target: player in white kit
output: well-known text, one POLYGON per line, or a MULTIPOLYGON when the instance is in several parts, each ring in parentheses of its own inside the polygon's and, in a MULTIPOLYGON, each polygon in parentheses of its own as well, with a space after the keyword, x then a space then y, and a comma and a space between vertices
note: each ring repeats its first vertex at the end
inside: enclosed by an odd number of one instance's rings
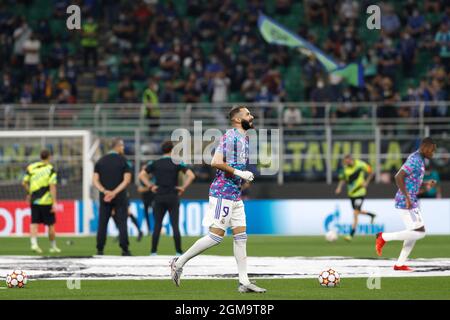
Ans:
MULTIPOLYGON (((420 149, 411 154, 395 176, 396 183, 399 188, 395 198, 395 205, 407 229, 399 232, 388 232, 378 233, 375 246, 377 254, 381 256, 383 247, 388 241, 399 240, 404 241, 403 247, 397 262, 394 266, 394 270, 403 271, 413 271, 413 269, 404 264, 405 263, 417 240, 422 239, 425 235, 425 228, 417 196, 423 183, 423 178, 425 170, 425 158, 430 159, 432 158, 436 149, 436 145, 431 138, 424 138, 421 143, 420 149)), ((432 180, 428 182, 431 186, 437 182, 432 180)))
POLYGON ((228 113, 233 128, 228 130, 222 137, 210 165, 217 169, 216 176, 210 187, 209 196, 209 209, 203 220, 203 225, 209 227, 209 234, 196 241, 192 247, 179 257, 171 260, 171 275, 175 284, 179 286, 183 267, 189 260, 211 247, 220 244, 227 228, 231 227, 234 241, 233 248, 234 254, 237 264, 239 276, 239 284, 238 291, 242 293, 253 292, 262 293, 267 291, 257 286, 249 280, 247 272, 247 263, 246 244, 247 240, 246 227, 246 218, 243 203, 241 199, 241 180, 252 181, 254 177, 252 172, 246 171, 247 161, 249 157, 249 140, 246 131, 253 128, 253 117, 245 106, 236 106, 228 113))

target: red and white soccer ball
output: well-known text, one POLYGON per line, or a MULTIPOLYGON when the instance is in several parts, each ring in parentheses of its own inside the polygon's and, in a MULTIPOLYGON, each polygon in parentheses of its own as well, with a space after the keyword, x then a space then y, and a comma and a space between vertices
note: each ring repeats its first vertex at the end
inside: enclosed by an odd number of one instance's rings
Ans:
POLYGON ((26 274, 21 270, 17 269, 8 274, 6 278, 6 283, 8 288, 23 288, 27 283, 28 278, 26 274))
POLYGON ((320 285, 324 287, 335 287, 339 285, 340 283, 340 274, 331 268, 321 272, 318 278, 320 285))

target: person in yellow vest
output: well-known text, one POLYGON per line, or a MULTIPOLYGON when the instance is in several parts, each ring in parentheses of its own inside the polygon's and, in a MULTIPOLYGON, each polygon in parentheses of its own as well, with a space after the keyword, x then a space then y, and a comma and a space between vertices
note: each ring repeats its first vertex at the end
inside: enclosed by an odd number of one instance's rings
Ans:
POLYGON ((50 249, 50 253, 60 253, 61 251, 56 245, 56 239, 55 226, 56 220, 55 216, 57 205, 57 193, 56 189, 57 181, 57 175, 52 164, 50 163, 51 155, 48 150, 42 150, 40 154, 41 161, 33 163, 28 166, 22 183, 27 193, 27 199, 30 203, 31 209, 31 225, 30 229, 31 241, 31 250, 38 253, 43 253, 37 242, 38 225, 42 223, 48 226, 48 234, 51 245, 50 249))
POLYGON ((82 37, 81 44, 83 48, 84 60, 84 67, 87 68, 89 67, 89 59, 92 58, 93 60, 93 67, 96 68, 98 59, 97 55, 98 39, 97 40, 98 25, 94 21, 92 17, 88 17, 87 21, 82 27, 82 37))
POLYGON ((159 122, 160 116, 160 111, 158 93, 158 84, 155 80, 151 79, 148 82, 148 87, 144 90, 143 94, 142 101, 145 105, 145 116, 149 121, 149 135, 153 134, 158 128, 160 124, 159 122))
POLYGON ((343 160, 343 167, 339 173, 339 183, 335 191, 336 194, 340 194, 344 185, 347 184, 347 194, 351 201, 352 207, 354 211, 354 216, 352 228, 349 235, 344 238, 349 241, 352 240, 355 233, 358 222, 358 216, 361 214, 367 215, 371 217, 371 223, 372 225, 376 214, 361 210, 367 191, 367 187, 374 176, 371 166, 362 160, 355 159, 348 153, 343 160))

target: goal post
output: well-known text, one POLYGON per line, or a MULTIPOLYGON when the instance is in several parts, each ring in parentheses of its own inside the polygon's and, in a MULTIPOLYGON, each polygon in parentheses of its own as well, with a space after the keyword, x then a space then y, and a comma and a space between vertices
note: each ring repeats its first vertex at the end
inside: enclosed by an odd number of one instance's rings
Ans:
MULTIPOLYGON (((74 215, 74 231, 66 233, 79 233, 87 235, 90 231, 89 223, 93 216, 93 207, 91 194, 93 167, 93 156, 99 143, 92 144, 92 133, 88 130, 28 130, 26 131, 0 131, 0 203, 4 204, 3 207, 14 202, 23 201, 25 193, 21 185, 23 175, 28 164, 39 160, 39 154, 42 149, 49 149, 53 155, 52 160, 58 176, 58 201, 69 203, 74 215)), ((0 220, 0 235, 7 235, 8 231, 14 230, 15 234, 19 234, 17 230, 23 230, 24 226, 19 224, 17 214, 10 212, 12 217, 8 218, 6 209, 0 206, 1 218, 5 219, 7 227, 10 219, 14 225, 2 233, 0 220)))

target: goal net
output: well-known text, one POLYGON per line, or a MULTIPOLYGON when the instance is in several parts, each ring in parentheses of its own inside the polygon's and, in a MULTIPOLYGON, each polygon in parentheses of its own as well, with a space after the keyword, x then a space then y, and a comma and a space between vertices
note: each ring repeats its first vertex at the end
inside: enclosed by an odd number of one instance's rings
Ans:
MULTIPOLYGON (((75 234, 82 233, 87 234, 89 230, 89 220, 92 215, 91 186, 93 167, 92 157, 93 149, 91 145, 91 133, 86 130, 54 130, 50 131, 0 131, 0 236, 21 235, 29 233, 30 215, 29 203, 25 201, 26 193, 22 185, 22 181, 27 165, 40 160, 40 151, 47 148, 52 154, 51 162, 54 166, 57 173, 58 181, 57 189, 58 205, 56 216, 57 222, 55 226, 57 232, 64 234, 75 234)), ((44 232, 45 228, 41 226, 40 232, 44 232)))

